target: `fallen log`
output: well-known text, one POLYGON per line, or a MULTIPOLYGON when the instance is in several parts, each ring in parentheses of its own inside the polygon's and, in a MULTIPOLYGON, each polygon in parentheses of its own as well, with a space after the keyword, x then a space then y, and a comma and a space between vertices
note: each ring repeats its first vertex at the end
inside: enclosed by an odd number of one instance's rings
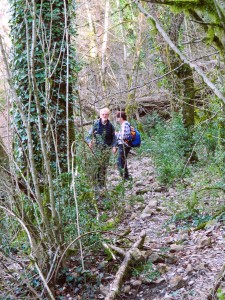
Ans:
POLYGON ((119 254, 123 256, 124 258, 126 254, 126 252, 122 249, 113 245, 109 244, 108 246, 110 246, 108 247, 115 251, 119 254))
POLYGON ((138 239, 132 246, 128 252, 126 254, 122 263, 117 272, 114 280, 110 286, 109 292, 105 299, 106 300, 114 300, 117 295, 118 295, 120 287, 121 287, 122 283, 127 271, 130 264, 133 260, 133 258, 132 254, 135 250, 143 245, 146 235, 145 231, 142 231, 139 238, 138 239))

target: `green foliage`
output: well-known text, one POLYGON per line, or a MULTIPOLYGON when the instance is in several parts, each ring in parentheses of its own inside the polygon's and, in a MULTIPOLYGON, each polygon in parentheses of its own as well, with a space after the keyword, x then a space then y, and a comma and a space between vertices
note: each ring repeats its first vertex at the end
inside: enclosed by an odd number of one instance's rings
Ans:
POLYGON ((177 228, 187 229, 188 228, 196 228, 201 229, 199 228, 204 228, 207 223, 208 222, 214 218, 210 215, 206 214, 198 212, 198 213, 188 209, 186 210, 180 211, 180 212, 176 214, 171 218, 169 222, 166 223, 167 226, 170 223, 175 223, 177 228))
MULTIPOLYGON (((196 111, 196 127, 194 135, 194 138, 196 142, 196 150, 198 154, 199 158, 199 164, 204 164, 207 162, 207 166, 213 166, 215 170, 220 173, 220 177, 225 175, 224 161, 225 162, 224 148, 225 144, 225 125, 224 127, 225 122, 223 110, 222 112, 216 114, 216 116, 213 120, 206 122, 211 116, 206 113, 200 111, 196 111), (201 138, 199 141, 199 136, 201 138)), ((217 101, 213 100, 210 104, 210 108, 212 111, 216 111, 220 110, 220 105, 217 101)))
POLYGON ((151 281, 153 281, 159 278, 160 277, 160 273, 156 269, 152 263, 153 262, 147 261, 145 264, 136 266, 132 271, 132 275, 136 277, 142 276, 148 280, 151 281))
POLYGON ((143 195, 131 195, 128 199, 129 203, 132 205, 134 205, 136 203, 144 203, 144 200, 143 195))
MULTIPOLYGON (((175 115, 168 122, 162 121, 157 122, 154 128, 150 133, 152 137, 149 146, 150 151, 155 163, 158 180, 162 183, 166 184, 170 184, 185 174, 183 174, 186 161, 185 155, 190 148, 190 144, 187 131, 184 127, 181 116, 179 115, 175 115)), ((189 171, 186 169, 186 173, 189 171)))
POLYGON ((198 200, 196 192, 193 192, 193 193, 189 199, 187 200, 186 205, 189 212, 193 213, 197 213, 199 212, 198 207, 198 200))
MULTIPOLYGON (((95 156, 86 145, 83 144, 81 137, 77 136, 76 143, 76 159, 75 163, 77 171, 74 184, 76 189, 76 194, 79 210, 79 219, 81 232, 104 230, 104 231, 113 229, 118 222, 123 211, 123 202, 125 190, 125 183, 121 181, 114 186, 102 190, 98 190, 95 175, 98 165, 95 161, 95 156)), ((57 208, 62 217, 63 227, 65 231, 65 238, 69 240, 71 236, 77 235, 77 231, 75 223, 76 218, 75 205, 73 192, 70 188, 71 186, 72 174, 64 173, 56 178, 54 182, 55 197, 57 200, 57 208)), ((83 239, 84 245, 98 242, 100 238, 100 235, 88 235, 83 239)))
POLYGON ((152 133, 152 131, 156 126, 158 124, 163 122, 163 120, 159 115, 159 114, 155 112, 151 113, 153 114, 147 115, 143 118, 143 131, 148 134, 147 135, 151 137, 152 133))
POLYGON ((172 201, 169 208, 173 210, 173 215, 170 220, 166 223, 166 227, 170 223, 175 223, 176 228, 195 228, 195 230, 203 229, 208 226, 216 222, 224 222, 224 207, 223 203, 219 203, 218 199, 224 199, 224 183, 219 182, 212 184, 211 181, 213 178, 213 174, 201 174, 197 173, 196 177, 192 178, 192 188, 189 192, 184 194, 182 189, 180 192, 180 196, 177 194, 177 199, 172 201), (209 178, 204 177, 208 176, 209 178), (194 185, 195 187, 193 191, 194 185))
POLYGON ((220 287, 217 291, 216 295, 219 300, 225 300, 225 293, 224 292, 220 287))
POLYGON ((11 255, 20 252, 26 255, 30 253, 30 245, 29 245, 26 233, 22 230, 21 231, 21 227, 18 227, 18 223, 17 220, 12 219, 8 218, 9 217, 2 212, 1 211, 0 228, 1 228, 0 233, 0 245, 1 243, 0 251, 2 251, 7 255, 11 255))
MULTIPOLYGON (((67 267, 62 270, 61 271, 59 275, 59 282, 64 284, 62 288, 61 286, 57 292, 58 292, 57 299, 61 299, 63 300, 66 298, 65 289, 66 285, 67 289, 73 291, 75 295, 82 295, 82 299, 94 299, 96 294, 96 292, 99 288, 103 274, 99 269, 101 268, 99 265, 97 266, 98 270, 93 271, 93 266, 97 262, 89 262, 91 263, 90 267, 91 268, 84 271, 81 267, 73 267, 72 269, 67 267)), ((77 261, 73 262, 76 266, 77 262, 77 261)))

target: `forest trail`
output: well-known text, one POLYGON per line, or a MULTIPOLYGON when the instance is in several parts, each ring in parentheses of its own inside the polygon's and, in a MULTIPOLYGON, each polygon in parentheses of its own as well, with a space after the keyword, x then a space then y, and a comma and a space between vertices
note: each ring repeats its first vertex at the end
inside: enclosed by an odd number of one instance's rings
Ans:
MULTIPOLYGON (((123 285, 122 292, 118 299, 139 299, 143 300, 182 299, 191 299, 206 300, 220 273, 225 262, 225 226, 219 222, 211 222, 204 230, 196 230, 192 227, 186 227, 182 225, 182 222, 170 222, 174 214, 176 203, 185 199, 188 195, 190 187, 187 186, 187 190, 181 192, 173 188, 166 189, 158 184, 155 178, 155 172, 152 161, 150 157, 142 157, 131 155, 128 160, 128 167, 133 179, 133 185, 132 189, 127 188, 126 193, 126 199, 140 199, 132 204, 132 200, 125 204, 125 212, 123 220, 118 229, 117 233, 125 232, 130 229, 128 237, 134 241, 139 237, 143 228, 147 234, 144 245, 144 256, 147 261, 146 268, 140 271, 133 269, 131 276, 123 285)), ((109 172, 109 179, 113 185, 113 180, 118 180, 118 174, 116 169, 112 168, 109 172)))
MULTIPOLYGON (((191 186, 191 178, 185 191, 180 191, 175 188, 166 188, 157 182, 155 170, 151 158, 147 156, 143 157, 130 154, 128 160, 128 168, 133 178, 133 183, 126 183, 126 191, 124 203, 124 212, 123 217, 116 231, 118 235, 129 230, 128 238, 135 242, 138 238, 143 229, 146 233, 146 237, 143 250, 143 254, 146 262, 144 269, 141 270, 140 265, 132 268, 131 272, 124 283, 118 299, 160 300, 169 299, 178 300, 182 299, 195 300, 206 300, 220 273, 225 262, 225 226, 218 221, 212 222, 205 229, 195 230, 193 228, 183 226, 181 221, 176 223, 171 221, 176 210, 176 204, 184 200, 188 197, 191 186)), ((113 164, 108 171, 108 189, 116 185, 120 180, 116 167, 113 164)), ((0 134, 6 143, 7 129, 7 118, 6 114, 1 114, 0 119, 0 134)), ((112 275, 107 283, 101 286, 96 299, 104 299, 108 292, 109 283, 113 280, 112 275)), ((120 263, 119 259, 116 263, 120 263)))

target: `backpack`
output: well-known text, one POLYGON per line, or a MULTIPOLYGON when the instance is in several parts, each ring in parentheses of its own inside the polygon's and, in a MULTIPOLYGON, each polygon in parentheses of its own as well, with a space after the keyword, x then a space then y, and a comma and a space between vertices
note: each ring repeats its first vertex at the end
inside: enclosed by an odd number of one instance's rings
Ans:
POLYGON ((130 133, 129 146, 134 147, 140 147, 141 143, 141 138, 140 133, 137 129, 132 126, 130 126, 130 133))

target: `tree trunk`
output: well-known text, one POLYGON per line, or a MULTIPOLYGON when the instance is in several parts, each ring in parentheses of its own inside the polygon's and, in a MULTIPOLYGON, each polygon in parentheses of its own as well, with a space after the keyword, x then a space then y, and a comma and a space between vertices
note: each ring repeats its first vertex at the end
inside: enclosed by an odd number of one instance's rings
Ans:
MULTIPOLYGON (((17 0, 12 2, 12 29, 13 47, 12 74, 14 86, 12 87, 13 95, 13 101, 14 125, 16 136, 14 143, 15 162, 15 179, 17 191, 22 191, 20 180, 28 191, 21 201, 19 192, 18 201, 15 200, 10 208, 12 215, 16 210, 18 220, 27 224, 26 229, 33 242, 31 247, 38 265, 41 269, 42 274, 49 274, 53 257, 58 250, 56 258, 57 261, 64 244, 64 232, 61 225, 61 205, 65 200, 58 194, 59 188, 65 185, 65 177, 59 177, 64 171, 68 177, 71 170, 71 147, 75 137, 75 130, 73 113, 75 94, 73 87, 76 80, 75 70, 77 66, 75 60, 75 49, 71 46, 70 37, 71 32, 69 8, 68 0, 46 1, 34 1, 17 0), (16 179, 18 173, 20 178, 16 179)), ((69 191, 69 183, 67 182, 69 191)))
MULTIPOLYGON (((171 69, 177 69, 174 74, 177 78, 174 80, 176 89, 174 93, 180 95, 181 99, 183 100, 182 105, 182 110, 184 125, 187 129, 191 128, 194 124, 194 102, 195 92, 193 74, 191 67, 187 64, 182 64, 181 60, 174 51, 170 47, 169 54, 169 64, 171 69), (181 65, 179 69, 178 67, 181 65)), ((172 42, 176 45, 178 44, 179 32, 184 19, 184 14, 177 15, 172 15, 171 21, 171 25, 169 31, 169 36, 172 42)))

